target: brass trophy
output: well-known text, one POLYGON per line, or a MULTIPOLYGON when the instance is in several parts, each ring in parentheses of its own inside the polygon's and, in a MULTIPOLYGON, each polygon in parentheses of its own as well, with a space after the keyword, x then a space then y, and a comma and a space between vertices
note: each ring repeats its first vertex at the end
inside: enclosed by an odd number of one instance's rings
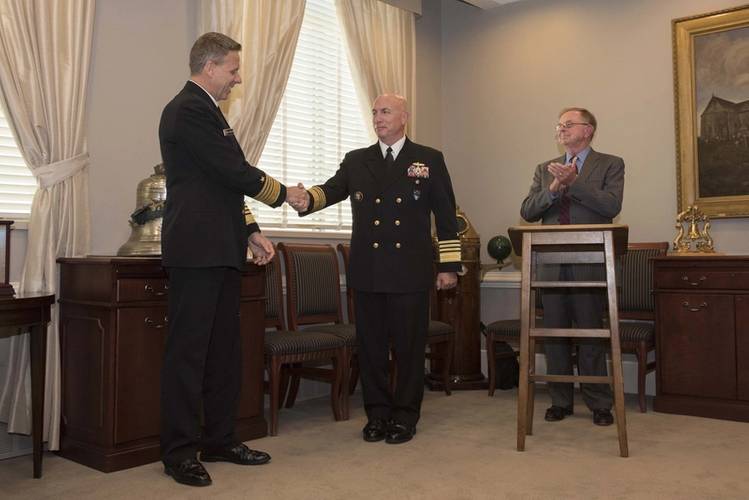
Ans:
POLYGON ((709 218, 700 211, 696 205, 688 206, 688 208, 677 215, 675 228, 678 232, 676 237, 673 242, 672 254, 679 255, 710 254, 716 253, 714 249, 713 240, 709 233, 710 225, 709 218), (694 243, 694 250, 691 249, 694 243))
POLYGON ((127 242, 122 245, 117 252, 117 256, 157 256, 161 254, 161 234, 163 211, 166 198, 166 183, 165 172, 163 164, 159 164, 154 167, 154 173, 138 183, 136 195, 136 210, 131 214, 129 222, 131 229, 131 234, 127 242))

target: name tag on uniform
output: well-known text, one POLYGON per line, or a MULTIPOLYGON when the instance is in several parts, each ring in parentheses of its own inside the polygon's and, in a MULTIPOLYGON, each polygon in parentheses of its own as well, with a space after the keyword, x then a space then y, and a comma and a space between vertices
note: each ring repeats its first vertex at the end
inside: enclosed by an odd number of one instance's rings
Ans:
POLYGON ((234 132, 232 128, 227 128, 222 130, 224 136, 233 136, 234 134, 234 132))

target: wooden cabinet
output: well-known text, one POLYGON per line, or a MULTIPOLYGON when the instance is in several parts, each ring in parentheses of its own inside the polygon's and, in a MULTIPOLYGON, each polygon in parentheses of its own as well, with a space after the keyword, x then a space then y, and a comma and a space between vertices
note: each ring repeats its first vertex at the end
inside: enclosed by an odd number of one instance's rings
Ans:
POLYGON ((656 328, 657 380, 654 407, 656 411, 744 421, 749 421, 749 310, 749 256, 667 256, 654 258, 654 280, 656 311, 656 328))
MULTIPOLYGON (((114 471, 159 460, 160 373, 168 324, 167 309, 168 280, 158 258, 88 257, 60 259, 60 319, 62 382, 62 429, 60 455, 105 472, 114 471)), ((236 428, 238 438, 243 441, 267 435, 263 409, 264 269, 250 264, 243 274, 240 313, 243 359, 242 389, 236 428)))

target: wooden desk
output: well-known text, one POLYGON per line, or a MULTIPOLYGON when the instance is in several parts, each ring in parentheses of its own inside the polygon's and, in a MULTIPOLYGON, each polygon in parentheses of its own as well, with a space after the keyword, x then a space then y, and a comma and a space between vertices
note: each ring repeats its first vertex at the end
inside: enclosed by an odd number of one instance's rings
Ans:
MULTIPOLYGON (((87 257, 60 259, 60 286, 59 291, 62 388, 62 417, 60 455, 104 472, 115 471, 160 460, 160 375, 167 329, 168 280, 159 257, 87 257)), ((242 386, 235 429, 236 437, 244 441, 265 436, 268 428, 263 414, 264 290, 264 268, 249 264, 242 274, 240 306, 240 326, 242 338, 242 386)))
POLYGON ((50 319, 51 306, 54 301, 54 295, 41 293, 31 294, 20 293, 13 297, 6 297, 0 298, 0 337, 8 337, 22 333, 28 328, 30 332, 30 356, 32 391, 32 429, 33 451, 33 478, 40 478, 42 470, 42 445, 43 423, 44 387, 46 356, 47 324, 50 319))

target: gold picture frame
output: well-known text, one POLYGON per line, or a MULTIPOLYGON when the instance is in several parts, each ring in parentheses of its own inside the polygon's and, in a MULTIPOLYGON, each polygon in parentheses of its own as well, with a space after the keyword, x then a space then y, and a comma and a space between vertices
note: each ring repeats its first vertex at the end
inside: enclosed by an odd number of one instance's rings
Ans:
POLYGON ((749 119, 749 82, 740 80, 746 77, 745 69, 738 68, 734 76, 731 60, 749 57, 749 4, 740 7, 672 20, 677 168, 677 199, 679 212, 696 204, 704 214, 712 218, 749 217, 749 119))

